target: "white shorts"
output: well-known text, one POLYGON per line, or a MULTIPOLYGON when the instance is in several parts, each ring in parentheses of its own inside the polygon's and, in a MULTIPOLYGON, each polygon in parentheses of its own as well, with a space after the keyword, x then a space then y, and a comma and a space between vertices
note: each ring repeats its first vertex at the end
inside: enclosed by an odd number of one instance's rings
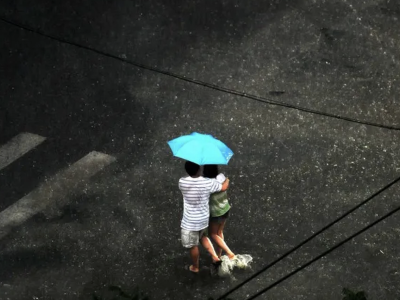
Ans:
POLYGON ((207 236, 208 231, 208 227, 199 231, 192 231, 184 229, 181 229, 181 239, 183 247, 187 248, 191 248, 199 245, 200 240, 203 236, 207 236))

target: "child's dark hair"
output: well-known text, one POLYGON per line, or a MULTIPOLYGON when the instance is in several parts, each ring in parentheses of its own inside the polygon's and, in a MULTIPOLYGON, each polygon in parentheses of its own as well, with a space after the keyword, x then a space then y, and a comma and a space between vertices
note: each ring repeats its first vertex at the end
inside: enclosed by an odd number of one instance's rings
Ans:
POLYGON ((199 165, 189 161, 186 161, 185 165, 185 169, 189 176, 195 176, 198 172, 200 168, 200 166, 199 165))
POLYGON ((203 172, 203 176, 209 178, 216 178, 219 173, 218 169, 218 165, 204 165, 203 172))

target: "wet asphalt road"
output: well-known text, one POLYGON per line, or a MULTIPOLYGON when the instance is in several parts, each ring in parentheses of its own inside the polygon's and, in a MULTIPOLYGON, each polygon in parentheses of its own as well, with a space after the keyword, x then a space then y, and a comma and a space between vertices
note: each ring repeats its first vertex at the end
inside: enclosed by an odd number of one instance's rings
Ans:
MULTIPOLYGON (((56 181, 29 207, 35 214, 11 228, 0 243, 0 299, 90 299, 91 294, 111 284, 122 285, 128 292, 138 285, 154 299, 202 299, 219 295, 250 275, 252 271, 236 273, 237 282, 226 279, 214 280, 208 276, 209 257, 203 252, 201 275, 195 278, 184 269, 190 259, 178 240, 182 204, 177 182, 183 174, 183 162, 172 157, 165 141, 194 131, 210 133, 227 143, 235 153, 230 165, 223 169, 231 179, 230 197, 234 207, 225 233, 230 246, 238 253, 248 253, 254 257, 254 271, 265 265, 400 175, 399 131, 341 120, 277 105, 272 105, 233 95, 143 69, 0 22, 0 116, 0 143, 5 144, 20 133, 26 132, 46 137, 45 141, 0 171, 0 211, 17 204, 23 197, 35 191, 93 151, 112 157, 114 161, 84 180, 73 179, 56 181), (42 209, 41 205, 50 199, 49 205, 42 209)), ((56 3, 44 0, 34 3, 21 0, 0 2, 0 16, 66 39, 156 68, 272 100, 368 122, 400 127, 399 91, 400 5, 392 1, 258 1, 252 4, 242 1, 175 1, 161 4, 154 1, 100 1, 56 3)), ((372 299, 399 299, 399 226, 395 215, 265 294, 259 299, 340 299, 343 286, 366 291, 372 299)), ((233 295, 233 299, 244 299, 398 205, 399 186, 395 185, 355 213, 233 295)), ((96 163, 89 163, 86 168, 96 168, 96 163)))

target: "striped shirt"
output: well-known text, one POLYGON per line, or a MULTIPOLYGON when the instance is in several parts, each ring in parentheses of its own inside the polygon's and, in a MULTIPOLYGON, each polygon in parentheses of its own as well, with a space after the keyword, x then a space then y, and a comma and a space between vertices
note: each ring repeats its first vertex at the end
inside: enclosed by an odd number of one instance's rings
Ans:
POLYGON ((179 187, 182 193, 184 202, 184 207, 183 216, 180 228, 192 231, 199 231, 207 227, 208 227, 210 213, 209 210, 209 200, 210 194, 221 190, 222 184, 214 179, 212 179, 201 177, 193 178, 189 176, 179 179, 179 187))

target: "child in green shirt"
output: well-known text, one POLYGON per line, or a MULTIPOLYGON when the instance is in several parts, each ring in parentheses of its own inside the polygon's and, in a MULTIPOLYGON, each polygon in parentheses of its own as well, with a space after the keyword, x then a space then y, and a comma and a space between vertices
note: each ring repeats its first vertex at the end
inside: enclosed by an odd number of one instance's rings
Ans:
MULTIPOLYGON (((210 214, 209 235, 214 241, 217 245, 216 250, 218 257, 221 257, 223 249, 227 255, 230 259, 234 259, 235 255, 230 249, 227 245, 224 240, 224 236, 223 231, 227 219, 229 215, 229 211, 231 207, 228 201, 227 191, 220 191, 222 192, 217 192, 210 195, 210 214)), ((222 173, 219 173, 217 165, 204 165, 203 173, 203 177, 214 178, 219 182, 224 182, 226 178, 222 173)))

